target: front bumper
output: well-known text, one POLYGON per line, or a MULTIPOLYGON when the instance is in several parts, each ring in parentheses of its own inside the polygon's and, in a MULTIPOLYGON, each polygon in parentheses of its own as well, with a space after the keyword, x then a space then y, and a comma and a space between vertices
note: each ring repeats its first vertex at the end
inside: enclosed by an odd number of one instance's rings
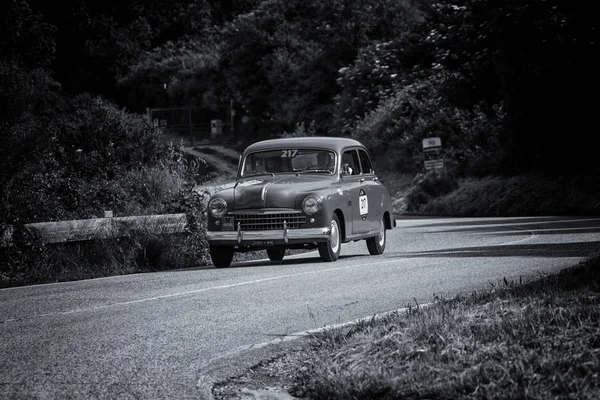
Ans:
POLYGON ((206 238, 209 244, 216 245, 243 246, 254 246, 259 247, 263 246, 278 245, 297 244, 327 241, 331 235, 331 229, 326 227, 320 228, 306 228, 271 230, 243 231, 239 229, 236 231, 206 231, 206 238))

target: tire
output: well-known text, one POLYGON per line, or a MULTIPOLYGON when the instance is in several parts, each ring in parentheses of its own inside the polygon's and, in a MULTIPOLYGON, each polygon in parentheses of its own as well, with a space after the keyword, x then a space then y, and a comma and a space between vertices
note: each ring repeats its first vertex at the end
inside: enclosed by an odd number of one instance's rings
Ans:
POLYGON ((267 254, 270 260, 273 261, 281 261, 284 257, 285 253, 285 249, 267 249, 267 254))
POLYGON ((336 214, 333 214, 331 225, 331 229, 332 233, 330 238, 325 242, 318 243, 318 248, 321 259, 326 262, 331 262, 336 261, 339 257, 341 249, 341 236, 340 225, 339 220, 336 214))
POLYGON ((367 239, 366 240, 368 250, 371 255, 380 255, 384 252, 386 245, 386 240, 387 242, 385 223, 383 217, 380 222, 380 229, 378 235, 367 239))
POLYGON ((210 253, 213 264, 216 268, 225 268, 230 266, 234 255, 234 248, 225 246, 210 246, 210 253))

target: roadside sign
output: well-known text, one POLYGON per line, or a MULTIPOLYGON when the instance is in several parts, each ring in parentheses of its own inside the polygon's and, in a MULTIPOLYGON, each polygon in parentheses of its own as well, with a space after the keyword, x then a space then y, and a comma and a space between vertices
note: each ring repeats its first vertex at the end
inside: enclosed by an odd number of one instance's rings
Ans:
POLYGON ((211 136, 213 139, 219 135, 222 134, 222 120, 218 119, 214 119, 216 120, 211 120, 211 136))
POLYGON ((434 169, 443 169, 444 167, 444 161, 442 160, 428 160, 424 162, 425 169, 429 170, 434 169))
POLYGON ((424 166, 426 170, 437 169, 444 169, 444 162, 441 153, 441 139, 438 137, 432 137, 423 139, 423 146, 424 166))
POLYGON ((430 137, 432 138, 427 138, 423 139, 423 148, 425 149, 435 147, 437 147, 441 148, 441 139, 438 137, 430 137))

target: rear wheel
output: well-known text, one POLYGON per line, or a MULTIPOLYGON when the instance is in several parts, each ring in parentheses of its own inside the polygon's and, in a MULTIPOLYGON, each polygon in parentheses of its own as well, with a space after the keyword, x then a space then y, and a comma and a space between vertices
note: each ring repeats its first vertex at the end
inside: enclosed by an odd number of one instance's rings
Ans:
POLYGON ((226 246, 210 246, 210 253, 213 264, 216 268, 225 268, 230 266, 234 255, 234 248, 226 246))
POLYGON ((270 260, 273 261, 281 261, 284 257, 285 253, 285 249, 267 249, 267 254, 270 260))
POLYGON ((380 255, 384 252, 386 245, 386 235, 385 222, 383 217, 380 222, 380 227, 378 235, 370 238, 366 239, 367 247, 371 255, 380 255))
POLYGON ((323 261, 328 262, 336 261, 339 257, 341 249, 341 238, 340 225, 339 220, 336 214, 333 214, 331 225, 331 235, 329 239, 325 242, 318 243, 318 248, 320 256, 323 261))

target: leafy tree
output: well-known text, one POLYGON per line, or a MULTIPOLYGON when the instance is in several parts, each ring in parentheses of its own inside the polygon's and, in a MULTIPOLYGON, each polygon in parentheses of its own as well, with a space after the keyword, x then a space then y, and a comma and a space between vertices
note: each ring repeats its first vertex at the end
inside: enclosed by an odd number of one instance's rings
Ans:
POLYGON ((3 59, 16 62, 27 68, 49 67, 54 58, 56 45, 54 38, 56 27, 46 21, 43 15, 32 10, 26 0, 7 0, 3 8, 2 16, 0 16, 0 54, 3 59))
POLYGON ((591 57, 594 53, 596 24, 589 16, 597 14, 598 6, 595 2, 576 4, 553 0, 538 0, 530 2, 491 0, 440 1, 429 8, 428 23, 430 30, 427 40, 437 47, 437 64, 458 74, 445 85, 452 101, 460 107, 469 107, 480 102, 490 105, 504 103, 507 117, 502 143, 505 150, 505 169, 515 172, 532 168, 557 171, 577 171, 599 165, 592 151, 580 144, 587 138, 593 107, 585 95, 585 88, 597 87, 599 66, 591 57))
POLYGON ((112 98, 116 96, 115 88, 118 82, 128 71, 131 65, 139 62, 148 50, 169 41, 178 40, 188 35, 201 35, 206 31, 211 29, 211 6, 207 1, 177 0, 169 2, 132 0, 109 1, 83 0, 64 0, 60 8, 46 1, 40 0, 29 0, 32 9, 43 15, 47 21, 57 28, 56 37, 56 56, 52 65, 56 77, 67 92, 75 93, 86 91, 112 98))
POLYGON ((27 192, 34 195, 35 191, 30 187, 33 175, 37 174, 46 160, 47 151, 54 145, 46 132, 54 114, 53 109, 61 103, 60 86, 41 69, 27 70, 15 62, 0 60, 0 147, 2 151, 0 162, 0 224, 18 222, 22 216, 21 211, 23 206, 27 207, 28 202, 23 202, 17 193, 21 194, 27 192))
MULTIPOLYGON (((331 116, 334 112, 332 99, 338 91, 338 70, 351 62, 361 47, 373 41, 391 37, 401 30, 401 26, 413 11, 405 2, 381 0, 370 0, 365 3, 352 0, 339 0, 331 2, 270 0, 263 2, 251 12, 241 15, 223 27, 218 36, 219 62, 212 75, 219 83, 207 89, 202 96, 206 100, 228 101, 232 99, 242 106, 245 113, 254 120, 260 122, 265 135, 291 129, 298 123, 304 121, 315 121, 317 130, 320 134, 331 132, 331 116)), ((203 81, 212 73, 205 68, 199 68, 195 77, 189 81, 188 85, 207 88, 194 82, 203 81)))
POLYGON ((434 52, 431 47, 423 44, 422 37, 419 33, 418 19, 407 22, 407 30, 391 41, 377 42, 361 48, 356 58, 352 63, 338 71, 338 84, 341 91, 335 96, 336 108, 334 119, 342 135, 350 135, 355 128, 355 124, 361 121, 367 113, 374 110, 381 103, 392 97, 403 88, 440 71, 431 70, 431 64, 434 58, 434 52))

